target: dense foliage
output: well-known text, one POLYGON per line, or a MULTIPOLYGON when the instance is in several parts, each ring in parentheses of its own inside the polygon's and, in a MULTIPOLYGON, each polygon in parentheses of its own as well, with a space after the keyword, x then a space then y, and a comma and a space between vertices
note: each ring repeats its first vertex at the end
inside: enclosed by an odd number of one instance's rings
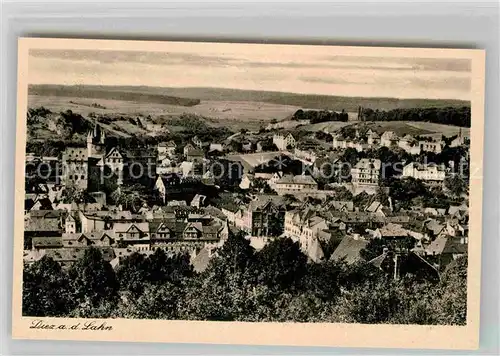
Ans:
POLYGON ((23 283, 23 314, 32 316, 115 317, 132 318, 248 321, 351 322, 366 323, 439 324, 464 324, 466 319, 466 284, 467 258, 463 257, 451 263, 442 275, 441 281, 433 282, 416 279, 410 276, 395 281, 388 275, 369 264, 361 263, 350 265, 328 261, 317 264, 309 263, 297 244, 288 239, 275 239, 256 252, 242 236, 232 234, 210 261, 206 270, 201 273, 194 273, 187 255, 169 256, 159 250, 147 257, 135 253, 123 259, 116 271, 103 258, 98 249, 90 248, 67 272, 51 259, 46 257, 24 268, 23 283))
POLYGON ((364 121, 419 121, 436 123, 440 124, 453 125, 465 127, 470 127, 471 121, 471 110, 469 106, 464 106, 460 107, 418 108, 393 109, 388 111, 378 110, 373 110, 369 108, 362 108, 362 117, 364 121))
POLYGON ((311 124, 332 121, 337 121, 348 122, 348 114, 343 110, 340 112, 331 111, 323 110, 306 110, 298 109, 294 114, 291 119, 299 121, 304 120, 309 120, 311 124))

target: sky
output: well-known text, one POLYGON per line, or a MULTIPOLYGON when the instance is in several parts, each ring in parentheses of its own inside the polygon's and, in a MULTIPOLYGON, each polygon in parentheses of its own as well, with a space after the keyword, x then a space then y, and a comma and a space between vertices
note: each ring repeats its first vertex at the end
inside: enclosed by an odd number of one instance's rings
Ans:
POLYGON ((146 51, 115 49, 31 49, 29 53, 29 84, 55 84, 134 85, 168 87, 208 87, 291 92, 295 93, 373 97, 457 99, 471 100, 471 60, 462 58, 423 58, 384 56, 377 57, 354 54, 339 54, 335 47, 323 46, 305 46, 191 43, 170 43, 159 50, 146 51))

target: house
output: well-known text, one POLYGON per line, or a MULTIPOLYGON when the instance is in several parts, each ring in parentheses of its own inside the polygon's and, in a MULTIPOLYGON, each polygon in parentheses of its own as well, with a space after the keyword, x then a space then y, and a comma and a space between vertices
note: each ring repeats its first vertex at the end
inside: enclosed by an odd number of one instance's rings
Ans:
POLYGON ((421 151, 421 147, 416 139, 410 135, 406 135, 398 141, 398 146, 404 150, 408 153, 414 155, 419 155, 421 151))
POLYGON ((33 237, 31 241, 32 245, 32 250, 40 250, 55 249, 62 248, 63 246, 62 236, 48 236, 46 237, 33 237))
POLYGON ((243 189, 250 189, 252 186, 255 180, 255 176, 254 176, 250 174, 244 174, 239 185, 240 188, 243 189))
POLYGON ((421 151, 426 152, 441 153, 444 143, 440 140, 435 141, 431 140, 423 140, 419 141, 419 144, 421 151))
POLYGON ((104 169, 109 169, 113 173, 116 178, 116 183, 119 185, 123 184, 124 178, 125 159, 125 155, 121 152, 114 146, 105 156, 101 158, 97 164, 101 169, 102 173, 104 169))
POLYGON ((66 233, 62 235, 62 242, 64 247, 87 247, 91 246, 96 247, 102 247, 111 246, 115 244, 114 232, 111 230, 105 230, 103 231, 98 231, 87 233, 66 233))
POLYGON ((117 222, 113 224, 113 229, 115 238, 119 246, 122 245, 132 245, 141 250, 148 250, 150 246, 150 241, 149 224, 146 222, 117 222))
POLYGON ((465 145, 469 143, 469 141, 468 137, 464 136, 462 136, 461 131, 460 131, 459 135, 450 142, 449 147, 457 147, 465 145))
POLYGON ((246 140, 242 142, 242 144, 241 148, 243 152, 251 152, 253 149, 253 145, 251 141, 246 141, 246 140))
POLYGON ((386 216, 388 212, 383 205, 383 204, 378 201, 373 201, 370 205, 365 208, 365 212, 370 212, 368 213, 374 214, 385 217, 386 216))
POLYGON ((460 240, 447 235, 437 237, 434 241, 433 240, 430 244, 425 250, 426 256, 440 268, 444 267, 452 261, 463 255, 467 254, 468 245, 460 240))
POLYGON ((191 162, 200 161, 204 159, 205 155, 202 149, 195 148, 191 145, 188 144, 184 150, 184 154, 186 158, 186 161, 191 162), (191 148, 186 149, 188 150, 185 149, 189 146, 193 147, 191 148))
POLYGON ((316 161, 317 157, 316 150, 312 148, 305 148, 299 149, 301 148, 296 147, 294 151, 295 156, 300 159, 313 163, 316 161))
POLYGON ((341 241, 330 257, 331 261, 339 262, 343 261, 350 265, 363 260, 360 254, 360 252, 367 247, 369 241, 357 235, 351 236, 347 234, 341 241))
POLYGON ((399 279, 407 275, 411 275, 418 279, 434 281, 439 281, 439 272, 435 267, 413 251, 401 254, 384 248, 384 252, 380 255, 369 261, 368 263, 380 269, 395 279, 399 279))
POLYGON ((367 141, 368 145, 372 146, 376 146, 380 145, 380 136, 374 131, 370 129, 367 132, 367 141))
POLYGON ((79 211, 78 213, 81 226, 81 230, 83 233, 104 230, 109 227, 109 215, 103 215, 94 213, 90 213, 79 211))
POLYGON ((294 175, 288 174, 283 176, 274 182, 273 187, 279 194, 291 194, 305 190, 317 190, 318 186, 317 182, 315 181, 313 177, 305 174, 299 175, 294 175))
POLYGON ((191 140, 191 141, 194 145, 196 147, 199 149, 201 149, 203 147, 203 143, 199 137, 198 136, 194 136, 191 140))
POLYGON ((39 215, 32 214, 25 218, 24 225, 24 237, 44 237, 61 236, 63 231, 61 218, 60 214, 49 215, 47 211, 36 211, 40 213, 39 215))
POLYGON ((355 185, 378 185, 380 177, 381 171, 381 161, 377 159, 362 158, 351 170, 352 183, 355 185))
POLYGON ((197 149, 190 143, 188 143, 188 145, 187 143, 183 149, 183 153, 185 157, 186 155, 186 158, 189 154, 191 152, 197 149))
POLYGON ((224 145, 220 143, 211 143, 209 147, 209 152, 223 152, 224 150, 224 145))
POLYGON ((393 223, 389 223, 378 229, 377 228, 377 233, 376 237, 379 237, 383 239, 388 239, 392 240, 397 239, 402 239, 409 236, 408 230, 402 227, 402 225, 393 223))
MULTIPOLYGON (((62 248, 50 250, 46 251, 45 256, 52 258, 56 262, 60 264, 62 268, 66 269, 72 266, 77 260, 83 256, 86 250, 85 248, 77 247, 72 248, 62 248)), ((102 256, 105 261, 109 262, 115 258, 114 250, 110 247, 103 247, 99 248, 100 253, 101 251, 102 256)))
POLYGON ((195 272, 200 273, 204 271, 208 266, 209 263, 212 256, 212 252, 210 248, 208 246, 204 246, 197 254, 196 253, 194 258, 192 258, 191 263, 195 272))
POLYGON ((395 132, 391 131, 385 131, 382 135, 380 139, 380 144, 383 146, 388 147, 392 147, 397 146, 399 139, 399 138, 395 132))
MULTIPOLYGON (((312 245, 322 231, 328 229, 328 225, 325 219, 320 216, 311 208, 307 208, 305 209, 297 209, 285 212, 284 229, 284 234, 293 240, 299 242, 301 248, 303 252, 309 251, 312 245)), ((317 252, 317 247, 313 249, 317 252)))
POLYGON ((224 213, 228 212, 228 220, 233 220, 235 226, 253 236, 278 236, 283 234, 285 213, 285 202, 282 197, 274 195, 258 195, 247 205, 242 205, 236 208, 230 205, 223 208, 224 213))
POLYGON ((442 183, 446 177, 445 166, 431 163, 427 164, 421 164, 417 162, 412 162, 407 165, 403 167, 402 177, 411 177, 415 179, 419 179, 424 181, 427 183, 442 183))
POLYGON ((283 132, 284 133, 278 133, 273 136, 273 143, 277 146, 280 151, 282 151, 286 150, 290 148, 294 148, 296 145, 296 141, 292 134, 283 132))
POLYGON ((30 210, 53 210, 52 202, 47 198, 39 198, 35 200, 30 210))
POLYGON ((222 243, 227 237, 226 225, 211 221, 207 223, 196 221, 183 221, 168 220, 164 221, 155 221, 149 222, 150 248, 153 249, 161 248, 167 251, 176 252, 182 252, 197 253, 203 248, 208 246, 215 247, 222 243))
POLYGON ((344 149, 348 147, 347 142, 348 144, 348 140, 338 133, 337 133, 333 135, 332 146, 335 149, 344 149))
POLYGON ((324 257, 324 252, 322 248, 320 243, 319 238, 313 238, 308 246, 307 250, 304 252, 308 259, 315 263, 319 263, 323 261, 325 256, 324 257))
POLYGON ((158 157, 171 157, 175 156, 175 153, 177 146, 175 142, 171 140, 171 141, 159 143, 157 147, 157 151, 158 157))
POLYGON ((433 219, 428 219, 424 224, 424 232, 432 238, 434 238, 442 234, 446 226, 433 219))
POLYGON ((65 233, 76 233, 76 222, 72 214, 68 214, 66 217, 65 222, 65 233))
POLYGON ((206 198, 206 196, 204 195, 196 194, 192 201, 191 201, 190 205, 194 207, 200 208, 200 207, 204 206, 206 198))
POLYGON ((179 186, 180 182, 181 182, 180 178, 177 174, 173 173, 169 174, 161 175, 159 175, 157 179, 154 188, 158 193, 159 195, 164 204, 166 202, 167 194, 168 191, 173 188, 179 186))
POLYGON ((338 201, 332 200, 334 201, 330 201, 326 204, 325 205, 325 209, 339 211, 343 212, 354 211, 354 205, 353 201, 338 201))

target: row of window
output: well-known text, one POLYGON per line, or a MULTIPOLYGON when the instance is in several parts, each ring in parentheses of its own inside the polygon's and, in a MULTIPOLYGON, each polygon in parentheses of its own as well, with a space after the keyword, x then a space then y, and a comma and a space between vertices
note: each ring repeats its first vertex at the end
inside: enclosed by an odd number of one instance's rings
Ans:
POLYGON ((69 175, 69 179, 71 180, 75 180, 76 181, 80 179, 83 180, 85 179, 85 176, 83 175, 80 176, 76 175, 69 175))

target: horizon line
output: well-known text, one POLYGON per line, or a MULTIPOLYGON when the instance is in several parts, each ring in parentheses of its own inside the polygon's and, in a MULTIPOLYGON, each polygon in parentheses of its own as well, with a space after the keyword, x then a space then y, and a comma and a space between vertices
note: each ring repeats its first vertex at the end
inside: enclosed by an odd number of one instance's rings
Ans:
MULTIPOLYGON (((453 101, 471 104, 471 100, 452 98, 413 97, 409 98, 403 97, 375 96, 362 96, 340 95, 333 95, 314 93, 307 93, 284 91, 271 90, 265 89, 261 90, 253 89, 246 89, 222 87, 190 86, 184 86, 180 87, 170 86, 140 85, 122 85, 100 84, 69 84, 47 83, 28 83, 28 95, 38 95, 36 94, 29 94, 29 86, 48 86, 71 87, 104 87, 141 88, 177 89, 206 89, 231 90, 243 92, 259 92, 276 93, 289 94, 303 96, 310 96, 348 98, 373 99, 407 100, 422 100, 445 101, 453 101)), ((255 101, 253 100, 237 100, 240 101, 255 101)), ((168 96, 170 95, 164 94, 164 95, 168 96)))

